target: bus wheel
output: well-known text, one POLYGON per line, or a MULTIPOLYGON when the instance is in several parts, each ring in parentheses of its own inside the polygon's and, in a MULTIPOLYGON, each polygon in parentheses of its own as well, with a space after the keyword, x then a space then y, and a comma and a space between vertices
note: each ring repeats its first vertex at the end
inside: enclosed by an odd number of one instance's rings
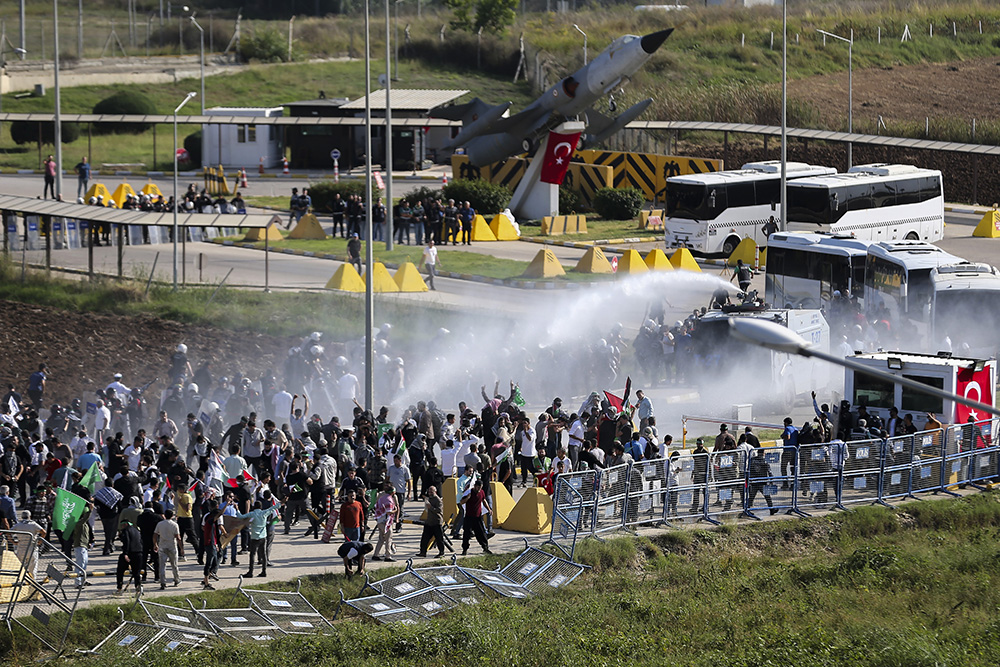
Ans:
POLYGON ((905 236, 905 240, 914 241, 920 240, 919 239, 919 235, 915 232, 910 232, 905 236))
POLYGON ((722 246, 722 251, 723 255, 727 258, 735 251, 740 242, 739 237, 731 236, 725 240, 722 246))

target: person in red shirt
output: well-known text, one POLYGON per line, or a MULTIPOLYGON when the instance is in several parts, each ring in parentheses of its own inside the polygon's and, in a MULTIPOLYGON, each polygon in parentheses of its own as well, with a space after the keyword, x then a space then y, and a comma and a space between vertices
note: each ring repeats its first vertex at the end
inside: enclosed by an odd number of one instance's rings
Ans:
POLYGON ((463 523, 463 547, 462 556, 467 555, 471 535, 475 534, 476 539, 486 554, 491 554, 483 524, 483 516, 491 511, 487 502, 481 479, 477 479, 465 499, 465 517, 463 523))
POLYGON ((345 496, 343 505, 341 507, 339 516, 342 529, 347 541, 357 542, 361 541, 361 528, 363 513, 363 509, 360 503, 356 499, 355 491, 349 490, 345 496))
POLYGON ((222 513, 216 500, 211 500, 209 512, 204 517, 202 523, 202 546, 204 559, 203 580, 202 585, 205 590, 215 590, 209 581, 210 577, 217 579, 215 572, 218 567, 218 550, 220 534, 218 523, 222 513))

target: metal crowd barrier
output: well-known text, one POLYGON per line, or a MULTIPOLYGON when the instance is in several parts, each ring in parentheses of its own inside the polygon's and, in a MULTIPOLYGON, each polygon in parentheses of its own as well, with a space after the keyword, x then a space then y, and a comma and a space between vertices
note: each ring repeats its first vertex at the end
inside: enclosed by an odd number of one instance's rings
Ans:
POLYGON ((579 539, 634 526, 685 521, 704 521, 717 524, 728 515, 760 520, 762 514, 788 513, 807 517, 809 511, 829 510, 863 503, 888 505, 889 501, 932 493, 955 494, 953 488, 966 485, 981 489, 988 480, 1000 480, 1000 444, 992 438, 997 426, 994 420, 985 420, 897 437, 809 444, 698 454, 675 452, 670 459, 643 460, 602 470, 570 473, 560 476, 554 499, 550 541, 571 555, 579 539))

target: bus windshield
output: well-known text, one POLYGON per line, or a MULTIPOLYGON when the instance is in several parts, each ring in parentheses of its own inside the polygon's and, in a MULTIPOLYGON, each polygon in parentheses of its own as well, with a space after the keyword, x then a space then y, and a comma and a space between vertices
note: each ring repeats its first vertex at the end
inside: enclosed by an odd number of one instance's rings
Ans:
POLYGON ((724 185, 710 186, 699 184, 675 183, 668 180, 666 198, 666 216, 672 218, 703 220, 712 220, 727 207, 725 189, 724 185))

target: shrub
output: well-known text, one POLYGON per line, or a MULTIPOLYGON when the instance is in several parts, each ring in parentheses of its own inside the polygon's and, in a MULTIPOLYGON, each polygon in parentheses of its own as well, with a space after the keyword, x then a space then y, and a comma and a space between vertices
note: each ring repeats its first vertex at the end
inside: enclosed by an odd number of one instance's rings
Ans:
POLYGON ((200 129, 184 137, 183 146, 188 152, 191 165, 197 167, 202 165, 202 133, 200 129))
POLYGON ((602 188, 595 193, 594 202, 594 209, 602 218, 613 220, 629 220, 636 217, 645 202, 645 197, 642 191, 635 188, 602 188))
POLYGON ((577 213, 581 210, 581 198, 579 192, 564 186, 560 186, 559 191, 559 211, 562 215, 577 213))
MULTIPOLYGON (((346 199, 350 195, 358 195, 363 197, 365 193, 364 181, 345 181, 337 183, 331 180, 326 180, 311 184, 308 188, 314 210, 322 212, 332 211, 331 205, 335 195, 339 193, 342 199, 346 199)), ((381 195, 381 191, 373 181, 372 190, 374 202, 381 195)))
MULTIPOLYGON (((93 114, 122 115, 149 115, 157 113, 155 105, 149 97, 133 89, 120 91, 96 104, 93 109, 93 114)), ((106 124, 96 123, 93 130, 96 134, 140 134, 152 126, 148 123, 122 123, 106 124)))
POLYGON ((453 181, 443 188, 443 196, 447 199, 453 199, 457 202, 462 201, 469 201, 476 212, 486 217, 503 211, 509 204, 512 194, 511 190, 505 186, 493 184, 483 180, 458 179, 453 181))
POLYGON ((409 202, 418 201, 424 201, 429 198, 438 200, 442 200, 443 196, 443 192, 440 188, 436 188, 425 186, 421 186, 409 192, 405 197, 409 202))
POLYGON ((288 44, 286 39, 277 29, 256 27, 241 36, 239 51, 241 59, 245 62, 255 60, 265 63, 276 63, 286 61, 288 56, 288 44))
MULTIPOLYGON (((41 144, 54 144, 54 125, 50 123, 38 123, 30 121, 13 121, 10 125, 11 139, 18 145, 34 143, 39 140, 39 126, 41 129, 41 144)), ((80 132, 78 123, 64 122, 61 125, 61 140, 63 144, 71 143, 79 138, 80 132)))

